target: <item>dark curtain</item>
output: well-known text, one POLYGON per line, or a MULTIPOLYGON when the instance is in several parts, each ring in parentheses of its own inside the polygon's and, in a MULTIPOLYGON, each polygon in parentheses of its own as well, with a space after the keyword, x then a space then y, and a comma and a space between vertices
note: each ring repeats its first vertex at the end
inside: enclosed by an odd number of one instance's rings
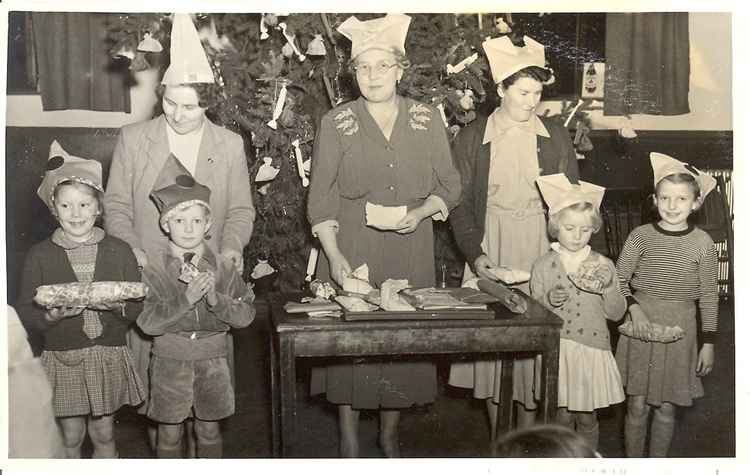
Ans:
POLYGON ((126 67, 116 67, 108 55, 107 28, 107 20, 113 14, 94 13, 33 12, 32 17, 34 37, 39 78, 38 82, 44 110, 81 109, 85 110, 130 112, 129 79, 126 67))
POLYGON ((689 58, 689 34, 688 13, 608 13, 606 24, 606 61, 604 115, 650 114, 655 115, 678 115, 690 112, 688 98, 690 69, 689 58))

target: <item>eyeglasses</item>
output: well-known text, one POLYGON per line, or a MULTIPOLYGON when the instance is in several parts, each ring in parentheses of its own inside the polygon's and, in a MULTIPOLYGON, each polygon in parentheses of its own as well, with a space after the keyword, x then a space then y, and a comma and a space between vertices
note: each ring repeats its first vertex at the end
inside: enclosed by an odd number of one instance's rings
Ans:
POLYGON ((363 64, 355 65, 352 67, 356 74, 366 76, 368 76, 374 73, 378 76, 382 75, 386 73, 391 69, 397 65, 398 63, 390 64, 385 61, 381 61, 373 65, 363 64))

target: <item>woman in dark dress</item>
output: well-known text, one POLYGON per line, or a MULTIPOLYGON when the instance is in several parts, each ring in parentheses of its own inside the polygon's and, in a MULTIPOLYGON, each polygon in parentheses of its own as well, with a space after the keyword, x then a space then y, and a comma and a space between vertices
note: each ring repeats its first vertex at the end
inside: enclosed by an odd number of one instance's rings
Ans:
MULTIPOLYGON (((316 137, 308 206, 308 216, 314 233, 319 239, 324 250, 317 277, 342 285, 343 277, 362 264, 368 264, 370 283, 377 286, 387 279, 408 279, 411 286, 432 286, 435 282, 432 219, 445 219, 460 197, 460 178, 452 162, 444 125, 437 109, 396 94, 397 84, 409 63, 405 56, 404 43, 410 19, 407 15, 390 15, 363 23, 351 16, 338 30, 352 40, 352 64, 361 93, 359 99, 338 106, 323 117, 316 137), (394 226, 381 230, 366 225, 365 206, 367 202, 384 206, 407 206, 408 213, 394 226)), ((329 401, 339 406, 340 446, 342 456, 356 457, 359 452, 357 436, 360 409, 379 409, 381 418, 380 444, 386 456, 399 456, 398 433, 399 409, 434 401, 436 393, 436 372, 434 364, 424 361, 368 363, 357 359, 313 370, 312 394, 326 392, 329 401)))

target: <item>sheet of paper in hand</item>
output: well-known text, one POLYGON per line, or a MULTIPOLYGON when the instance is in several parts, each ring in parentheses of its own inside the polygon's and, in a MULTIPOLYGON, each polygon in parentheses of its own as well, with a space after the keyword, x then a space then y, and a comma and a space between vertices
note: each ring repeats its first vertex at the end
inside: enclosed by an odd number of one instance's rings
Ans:
POLYGON ((372 291, 373 287, 369 283, 369 268, 366 263, 365 263, 353 271, 347 276, 344 277, 343 282, 343 290, 350 293, 360 294, 365 295, 372 291))
POLYGON ((367 202, 365 206, 366 222, 367 226, 373 227, 377 229, 386 230, 391 230, 395 228, 397 223, 407 215, 407 206, 383 206, 367 202))
POLYGON ((99 281, 101 282, 84 283, 76 282, 60 284, 45 285, 37 287, 34 301, 41 306, 49 308, 53 307, 72 306, 82 307, 112 304, 146 297, 148 289, 146 284, 139 282, 99 281))
POLYGON ((530 280, 530 273, 522 270, 509 268, 504 266, 498 266, 490 269, 490 272, 498 279, 504 283, 509 285, 513 284, 522 283, 530 280))

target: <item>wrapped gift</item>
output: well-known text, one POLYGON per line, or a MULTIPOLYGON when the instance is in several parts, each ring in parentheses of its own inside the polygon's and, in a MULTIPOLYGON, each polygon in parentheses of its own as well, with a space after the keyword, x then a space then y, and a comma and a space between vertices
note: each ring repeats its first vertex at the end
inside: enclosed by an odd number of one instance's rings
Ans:
POLYGON ((34 301, 41 306, 49 308, 66 306, 71 307, 83 307, 107 305, 130 300, 141 299, 147 295, 148 288, 145 283, 137 282, 105 281, 86 283, 76 282, 60 284, 44 285, 37 287, 34 301))
MULTIPOLYGON (((678 340, 684 337, 685 332, 680 326, 667 326, 656 323, 651 323, 651 330, 646 339, 648 341, 666 343, 670 343, 678 340)), ((619 332, 624 335, 635 338, 632 321, 629 320, 618 327, 619 332)))

